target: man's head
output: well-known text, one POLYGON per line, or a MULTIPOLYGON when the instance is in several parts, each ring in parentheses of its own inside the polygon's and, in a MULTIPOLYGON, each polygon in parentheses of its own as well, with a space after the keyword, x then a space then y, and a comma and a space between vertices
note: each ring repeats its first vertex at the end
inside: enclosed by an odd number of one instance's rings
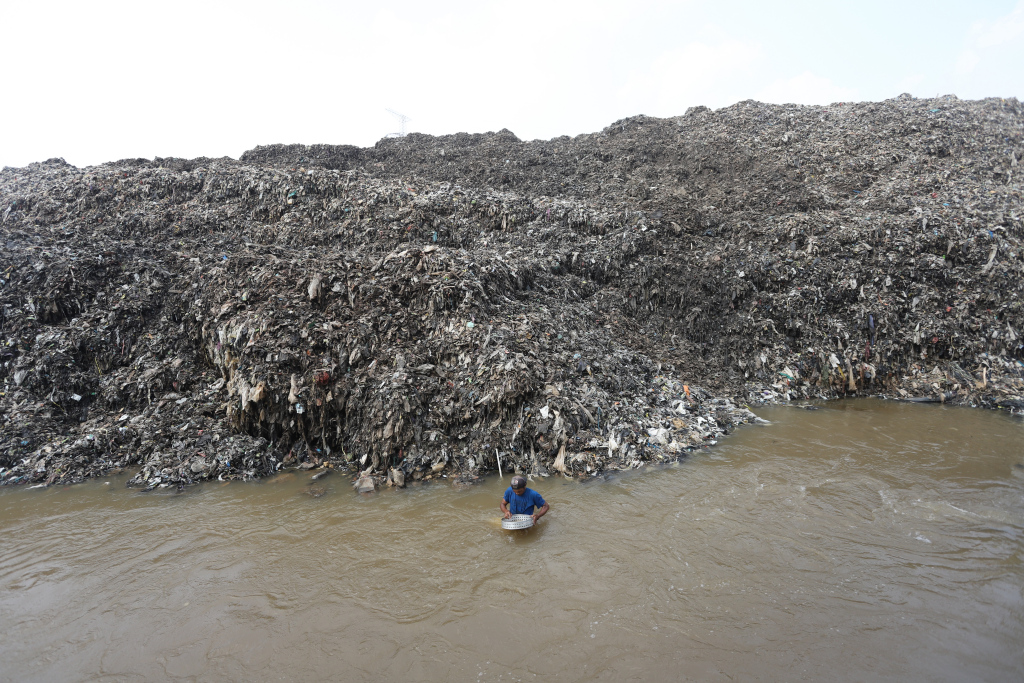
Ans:
POLYGON ((516 494, 520 494, 524 492, 526 488, 526 478, 519 475, 517 475, 512 478, 511 483, 511 487, 516 494))

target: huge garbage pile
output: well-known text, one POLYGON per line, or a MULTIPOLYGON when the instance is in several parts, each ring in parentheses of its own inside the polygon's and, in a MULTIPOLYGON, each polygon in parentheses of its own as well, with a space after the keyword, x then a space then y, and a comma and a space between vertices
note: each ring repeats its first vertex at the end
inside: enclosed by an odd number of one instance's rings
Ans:
POLYGON ((1018 162, 1024 154, 1024 118, 1018 101, 901 98, 880 103, 803 107, 745 102, 714 112, 699 107, 675 119, 631 118, 591 135, 523 143, 510 133, 384 139, 374 148, 293 145, 255 148, 239 159, 126 160, 78 170, 58 159, 0 172, 0 482, 69 482, 116 467, 133 467, 138 486, 180 485, 208 478, 257 477, 284 467, 349 466, 363 488, 442 476, 466 481, 485 469, 584 476, 677 457, 754 418, 744 403, 861 394, 1023 408, 1021 201, 1018 162))

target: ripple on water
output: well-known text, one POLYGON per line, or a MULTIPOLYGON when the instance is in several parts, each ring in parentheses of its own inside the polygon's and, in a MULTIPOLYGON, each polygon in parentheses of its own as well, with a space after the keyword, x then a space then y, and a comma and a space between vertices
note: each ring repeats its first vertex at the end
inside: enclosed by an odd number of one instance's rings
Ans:
POLYGON ((60 489, 0 491, 0 659, 15 680, 174 678, 242 679, 305 678, 486 680, 548 676, 562 680, 691 678, 1013 680, 1024 676, 1020 642, 1024 642, 1024 473, 1020 422, 989 412, 862 401, 824 405, 820 411, 762 410, 772 424, 742 429, 714 450, 670 467, 620 474, 586 485, 551 477, 533 484, 552 504, 552 513, 535 529, 510 534, 499 529, 497 503, 508 479, 457 491, 443 484, 357 497, 341 473, 323 480, 322 496, 307 496, 308 476, 290 472, 260 483, 201 486, 182 495, 125 491, 119 479, 60 489))

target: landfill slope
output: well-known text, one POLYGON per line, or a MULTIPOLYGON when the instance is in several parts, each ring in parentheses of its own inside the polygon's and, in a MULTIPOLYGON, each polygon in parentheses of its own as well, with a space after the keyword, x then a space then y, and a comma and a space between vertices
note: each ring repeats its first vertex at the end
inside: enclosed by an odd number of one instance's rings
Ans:
POLYGON ((582 476, 680 457, 755 418, 745 403, 867 394, 1023 410, 1021 157, 1024 117, 1018 101, 900 98, 884 102, 808 107, 743 102, 716 112, 698 107, 675 119, 630 118, 590 135, 524 143, 509 132, 388 138, 373 147, 276 145, 252 149, 240 158, 127 160, 81 169, 53 160, 0 173, 0 482, 53 484, 130 466, 138 486, 182 485, 209 478, 250 478, 288 467, 347 466, 363 489, 439 477, 468 482, 485 469, 582 476))

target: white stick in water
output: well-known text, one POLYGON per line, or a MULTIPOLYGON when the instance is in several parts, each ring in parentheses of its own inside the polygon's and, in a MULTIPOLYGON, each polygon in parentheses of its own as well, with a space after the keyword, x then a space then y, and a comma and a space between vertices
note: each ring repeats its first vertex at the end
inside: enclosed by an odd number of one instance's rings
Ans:
POLYGON ((497 449, 495 451, 496 455, 497 463, 499 471, 499 478, 501 479, 503 478, 500 461, 500 455, 497 449))

